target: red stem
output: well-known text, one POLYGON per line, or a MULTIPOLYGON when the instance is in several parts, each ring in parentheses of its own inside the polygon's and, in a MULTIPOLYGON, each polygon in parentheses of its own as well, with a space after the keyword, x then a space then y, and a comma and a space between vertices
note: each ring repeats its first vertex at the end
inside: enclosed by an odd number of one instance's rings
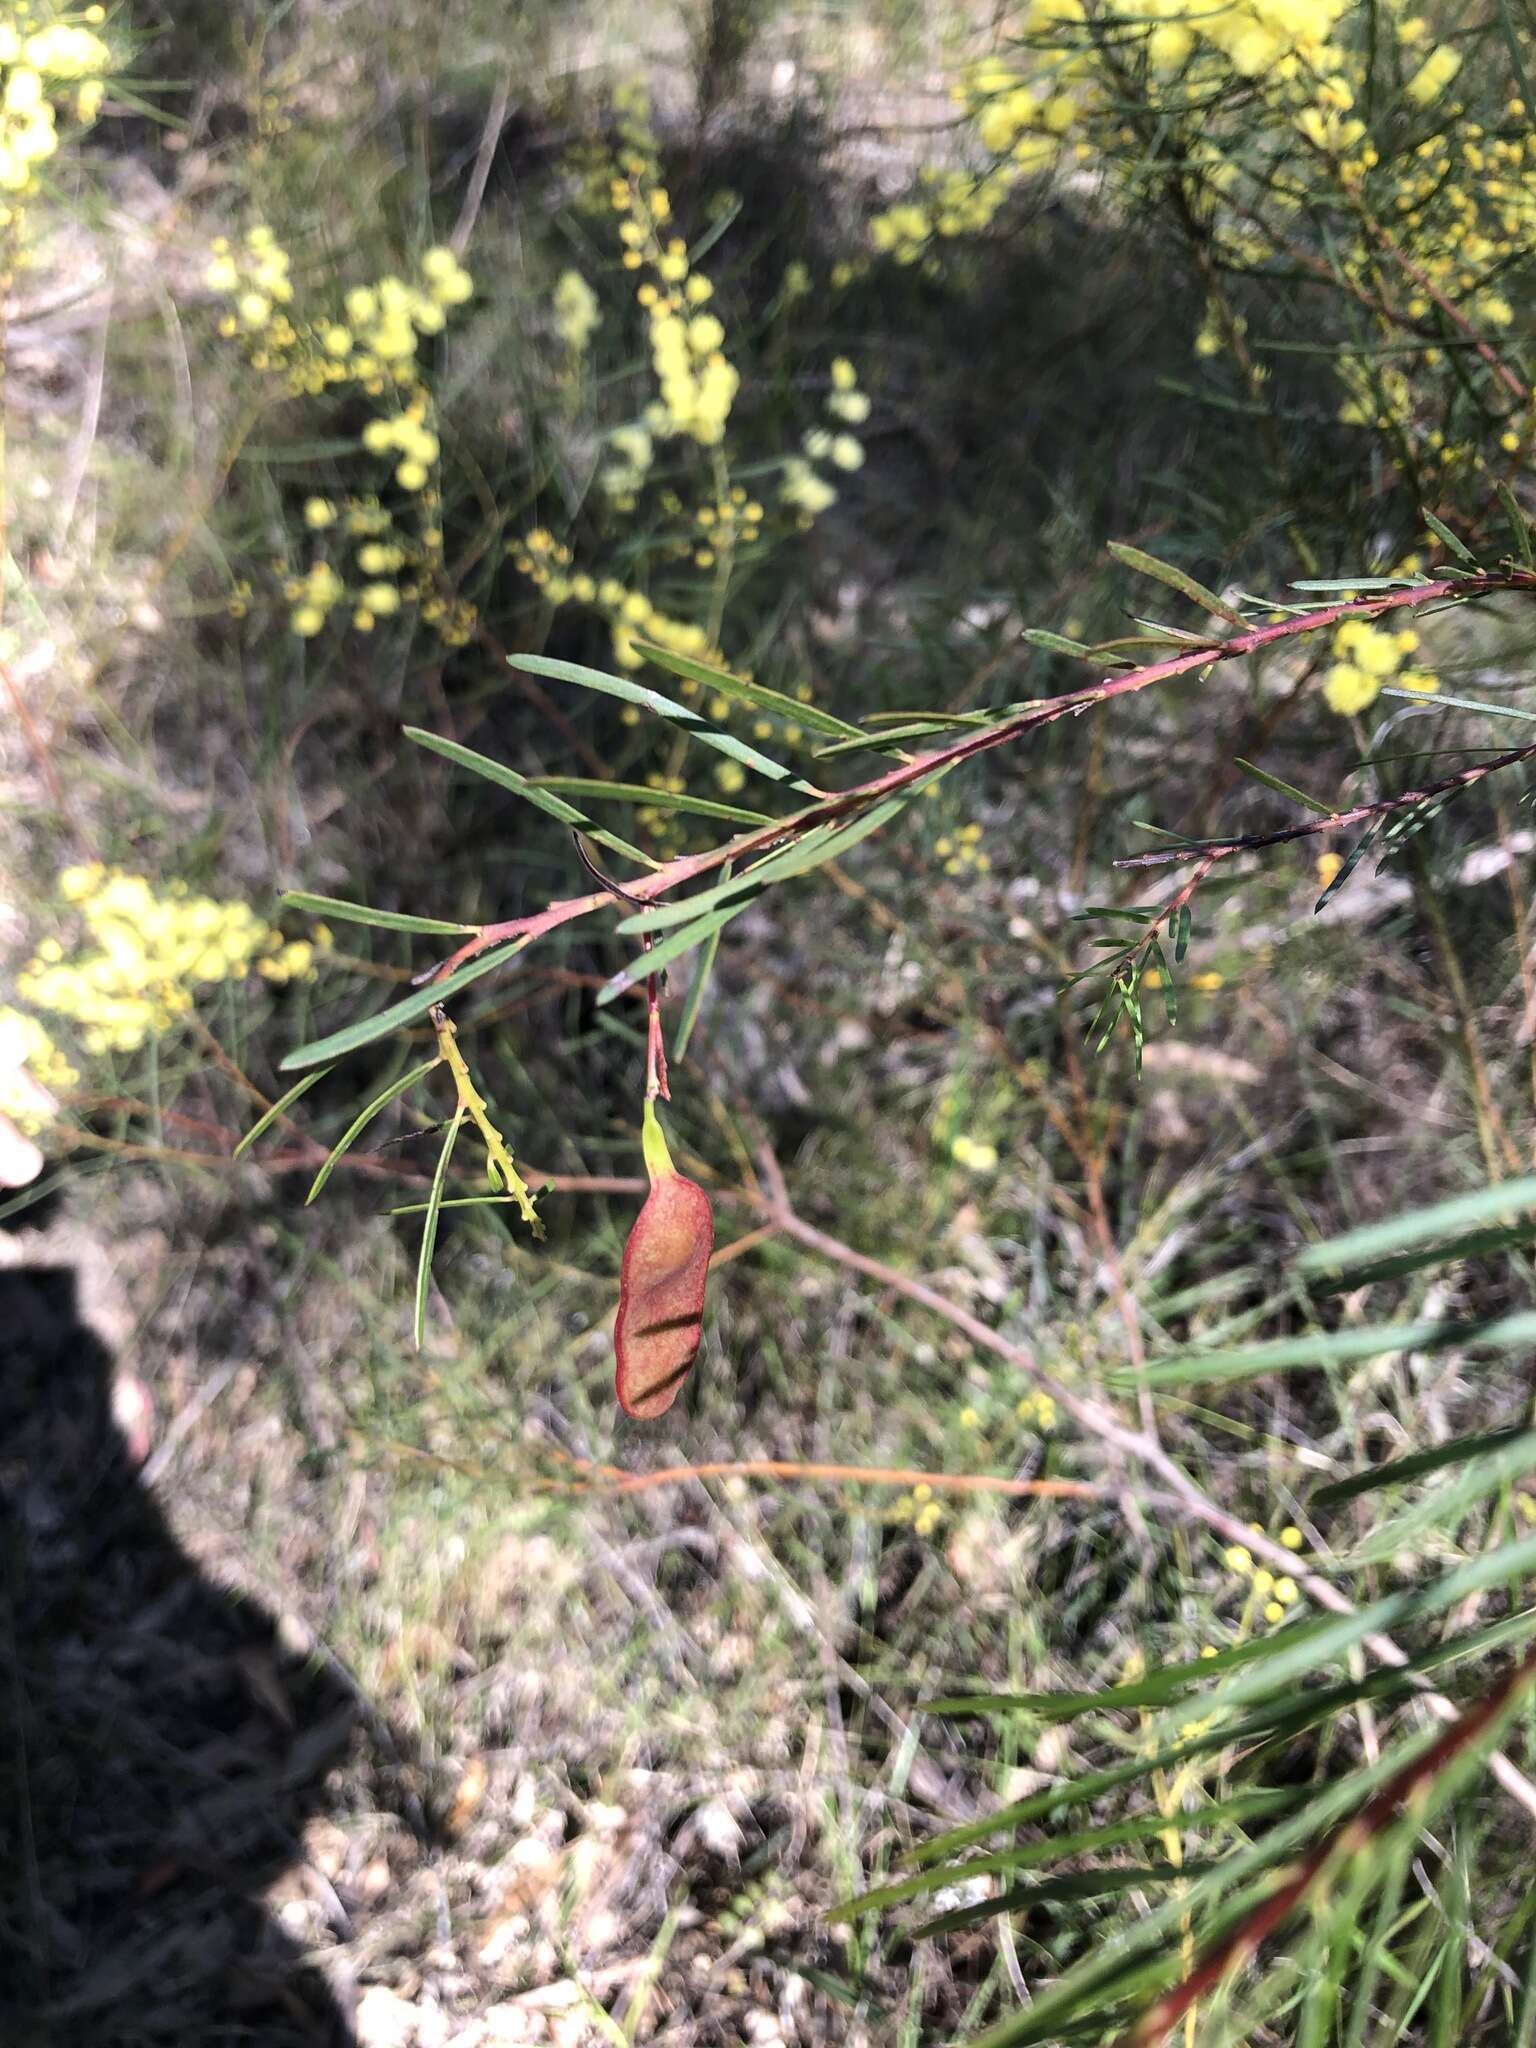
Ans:
MULTIPOLYGON (((1466 600, 1505 590, 1536 590, 1536 572, 1509 570, 1439 580, 1328 606, 1220 640, 1043 702, 951 745, 907 761, 868 782, 823 799, 790 816, 701 853, 681 856, 626 886, 626 894, 649 903, 730 861, 737 862, 907 787, 929 775, 1016 740, 1051 723, 1220 661, 1248 655, 1290 638, 1325 629, 1350 616, 1376 617, 1398 609, 1415 609, 1442 599, 1466 600)), ((486 925, 435 970, 430 978, 438 981, 486 950, 516 938, 533 940, 614 900, 603 890, 551 903, 535 914, 486 925)))

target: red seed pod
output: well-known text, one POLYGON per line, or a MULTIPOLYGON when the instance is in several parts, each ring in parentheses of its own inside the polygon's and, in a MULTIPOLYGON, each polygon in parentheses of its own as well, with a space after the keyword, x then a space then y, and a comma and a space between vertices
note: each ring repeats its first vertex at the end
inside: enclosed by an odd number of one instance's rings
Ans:
POLYGON ((713 1245, 712 1213, 705 1190, 673 1168, 652 1107, 648 1102, 644 1137, 652 1187, 630 1234, 622 1261, 619 1310, 615 1327, 616 1393, 621 1409, 638 1419, 653 1419, 671 1407, 693 1363, 700 1343, 707 1272, 713 1245))

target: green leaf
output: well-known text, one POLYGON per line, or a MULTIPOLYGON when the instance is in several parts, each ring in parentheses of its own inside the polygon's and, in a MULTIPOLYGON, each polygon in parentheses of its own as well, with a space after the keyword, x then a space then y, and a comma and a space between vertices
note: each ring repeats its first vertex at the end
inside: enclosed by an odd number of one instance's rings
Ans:
POLYGON ((1190 903, 1185 903, 1180 909, 1177 919, 1175 945, 1175 964, 1182 964, 1186 957, 1190 939, 1192 924, 1192 912, 1190 903))
MULTIPOLYGON (((690 985, 683 1012, 674 1037, 671 1058, 678 1064, 683 1063, 700 1011, 703 997, 713 970, 720 942, 720 933, 717 929, 705 939, 690 985)), ((730 880, 733 863, 727 862, 722 869, 722 880, 730 880)))
POLYGON ((835 820, 805 832, 793 844, 755 864, 744 873, 683 900, 663 903, 631 914, 619 923, 617 930, 626 935, 663 930, 689 920, 749 890, 755 890, 811 870, 829 860, 836 858, 886 823, 905 805, 906 795, 884 800, 850 825, 835 820))
POLYGON ((1243 625, 1247 623, 1242 614, 1213 592, 1183 571, 1129 544, 1110 541, 1107 552, 1124 565, 1156 580, 1202 606, 1206 610, 1235 624, 1243 625))
POLYGON ((1381 693, 1402 700, 1432 705, 1436 708, 1457 708, 1481 712, 1493 716, 1511 718, 1526 722, 1536 722, 1536 712, 1505 704, 1471 699, 1442 692, 1409 691, 1388 687, 1381 693))
POLYGON ((514 654, 507 657, 508 665, 518 670, 555 680, 561 680, 642 708, 670 721, 690 724, 703 723, 703 715, 639 683, 556 658, 529 654, 514 654))
POLYGON ((1020 636, 1023 641, 1044 651, 1068 656, 1073 658, 1093 660, 1095 652, 1088 644, 1044 629, 1029 628, 1023 630, 1020 636))
POLYGON ((538 809, 568 825, 586 826, 589 822, 584 813, 557 797, 536 787, 525 777, 510 767, 457 742, 419 728, 407 726, 402 728, 404 735, 414 743, 521 797, 538 809))
POLYGON ((1182 1355, 1110 1376, 1114 1384, 1155 1386, 1200 1384, 1252 1377, 1281 1370, 1354 1363, 1389 1352, 1457 1348, 1508 1351, 1536 1343, 1536 1311, 1527 1310, 1484 1321, 1441 1322, 1423 1319, 1409 1323, 1314 1333, 1236 1349, 1182 1355))
POLYGON ((717 937, 722 927, 749 905, 741 904, 734 907, 716 911, 674 931, 610 979, 598 993, 597 1004, 604 1006, 713 935, 717 937))
POLYGON ((1460 561, 1475 569, 1481 567, 1477 558, 1443 521, 1425 508, 1421 508, 1422 517, 1428 529, 1447 546, 1460 561))
POLYGON ((792 695, 638 638, 633 645, 657 666, 705 686, 732 701, 740 702, 790 723, 837 738, 863 738, 860 728, 792 695))
POLYGON ((1297 1271, 1305 1275, 1344 1270, 1360 1262, 1462 1231, 1468 1227, 1536 1208, 1536 1177, 1536 1173, 1488 1186, 1326 1239, 1301 1251, 1295 1262, 1297 1271))
POLYGON ((1278 778, 1242 757, 1235 757, 1233 764, 1243 775, 1293 802, 1297 803, 1319 815, 1330 817, 1337 815, 1336 808, 1308 795, 1294 786, 1278 778))
POLYGON ((419 1351, 423 1345, 431 1268, 437 1235, 447 1168, 460 1129, 464 1120, 464 1110, 461 1104, 450 1119, 439 1155, 427 1206, 416 1276, 413 1325, 415 1345, 419 1351))
POLYGON ((1496 480, 1495 489, 1510 525, 1521 558, 1527 570, 1536 568, 1536 559, 1533 555, 1530 523, 1522 512, 1504 480, 1496 480))
POLYGON ((231 1156, 235 1160, 241 1158, 247 1151, 276 1120, 313 1085, 332 1070, 325 1066, 307 1075, 272 1104, 237 1144, 231 1156))
POLYGON ((997 721, 998 717, 1026 707, 1016 704, 1003 707, 1001 712, 995 711, 964 713, 907 710, 868 713, 865 724, 871 730, 903 725, 908 719, 919 718, 936 728, 957 729, 984 727, 997 721))
POLYGON ((1464 1462, 1522 1439, 1536 1439, 1536 1433, 1522 1426, 1511 1426, 1495 1431, 1459 1438, 1362 1471, 1321 1488, 1312 1497, 1311 1506, 1318 1509, 1337 1506, 1360 1495, 1406 1484, 1453 1464, 1464 1462))
POLYGON ((689 737, 774 781, 789 781, 791 788, 817 798, 825 794, 815 785, 794 777, 789 769, 735 736, 712 727, 690 728, 689 737))
POLYGON ((507 766, 456 742, 416 727, 402 727, 403 735, 424 748, 509 791, 565 825, 581 827, 595 841, 645 866, 657 865, 643 850, 598 828, 593 827, 585 814, 507 766))
POLYGON ((317 915, 391 930, 442 935, 468 935, 479 929, 477 925, 452 922, 398 912, 386 911, 304 891, 287 891, 280 900, 285 905, 317 915))
POLYGON ((1153 939, 1150 948, 1150 961, 1159 974, 1167 1022, 1171 1029, 1177 1022, 1177 995, 1174 977, 1159 940, 1153 939))
POLYGON ((829 760, 861 751, 898 752, 905 741, 937 736, 951 729, 948 725, 929 720, 918 721, 881 731, 862 734, 854 739, 840 741, 815 749, 816 760, 829 760))
POLYGON ((507 657, 511 666, 539 675, 572 682, 644 708, 665 719, 689 726, 689 736, 773 780, 789 780, 794 788, 814 796, 825 794, 814 786, 794 778, 791 770, 740 740, 709 725, 700 714, 640 684, 549 657, 518 655, 507 657))
POLYGON ((590 797, 643 804, 656 809, 687 813, 755 826, 774 823, 768 814, 668 790, 658 790, 648 786, 576 777, 545 776, 531 779, 529 787, 590 797))
POLYGON ((1314 906, 1314 915, 1318 914, 1343 887, 1381 830, 1381 820, 1370 824, 1346 855, 1339 869, 1317 900, 1314 906))
POLYGON ((350 1125, 324 1162, 306 1198, 306 1206, 313 1203, 323 1190, 337 1163, 377 1114, 429 1073, 439 1064, 438 1055, 426 1061, 397 1078, 367 1104, 350 1125))
POLYGON ((1336 594, 1357 593, 1362 595, 1408 587, 1416 587, 1428 579, 1420 575, 1370 576, 1352 578, 1308 579, 1291 582, 1288 587, 1302 592, 1336 594))
POLYGON ((1536 1241, 1536 1221, 1468 1232, 1438 1244, 1358 1267, 1312 1283, 1320 1294, 1337 1294, 1385 1281, 1398 1279, 1427 1268, 1525 1247, 1536 1241))
POLYGON ((442 980, 429 983, 381 1011, 289 1052, 280 1063, 281 1070, 292 1071, 341 1057, 425 1016, 435 1003, 444 1001, 467 985, 507 964, 529 943, 521 936, 470 961, 442 980))

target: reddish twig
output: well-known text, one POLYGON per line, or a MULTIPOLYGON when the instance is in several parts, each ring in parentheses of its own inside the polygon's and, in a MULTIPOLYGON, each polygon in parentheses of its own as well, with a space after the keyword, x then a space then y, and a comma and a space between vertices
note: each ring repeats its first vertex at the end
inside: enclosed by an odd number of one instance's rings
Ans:
MULTIPOLYGON (((1326 629, 1348 617, 1371 617, 1451 599, 1465 600, 1507 590, 1536 591, 1536 572, 1502 570, 1458 578, 1450 577, 1332 605, 1201 645, 1147 666, 1035 704, 996 725, 909 760, 864 784, 823 798, 796 813, 700 853, 680 856, 628 886, 628 896, 646 906, 729 862, 739 863, 821 825, 849 816, 928 777, 1068 717, 1222 661, 1253 654, 1294 637, 1326 629)), ((516 938, 531 942, 606 905, 612 898, 608 889, 554 902, 534 914, 487 924, 422 980, 438 981, 486 951, 516 938)))
POLYGON ((1270 832, 1237 836, 1229 840, 1159 850, 1115 860, 1116 868, 1142 868, 1198 859, 1202 875, 1216 862, 1237 853, 1283 844, 1399 813, 1472 786, 1493 773, 1536 757, 1536 742, 1479 763, 1472 764, 1425 787, 1315 818, 1301 825, 1270 832))

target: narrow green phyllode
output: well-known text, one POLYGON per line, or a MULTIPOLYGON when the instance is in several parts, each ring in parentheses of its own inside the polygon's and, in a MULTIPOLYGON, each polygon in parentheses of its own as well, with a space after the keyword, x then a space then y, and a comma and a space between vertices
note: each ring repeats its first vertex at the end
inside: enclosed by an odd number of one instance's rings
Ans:
POLYGON ((706 1282, 713 1241, 712 1215, 705 1190, 675 1170, 652 1102, 646 1101, 643 1128, 643 1151, 652 1186, 626 1244, 621 1272, 619 1309, 615 1327, 615 1391, 622 1410, 636 1419, 652 1420, 671 1407, 694 1361, 700 1343, 706 1282))

